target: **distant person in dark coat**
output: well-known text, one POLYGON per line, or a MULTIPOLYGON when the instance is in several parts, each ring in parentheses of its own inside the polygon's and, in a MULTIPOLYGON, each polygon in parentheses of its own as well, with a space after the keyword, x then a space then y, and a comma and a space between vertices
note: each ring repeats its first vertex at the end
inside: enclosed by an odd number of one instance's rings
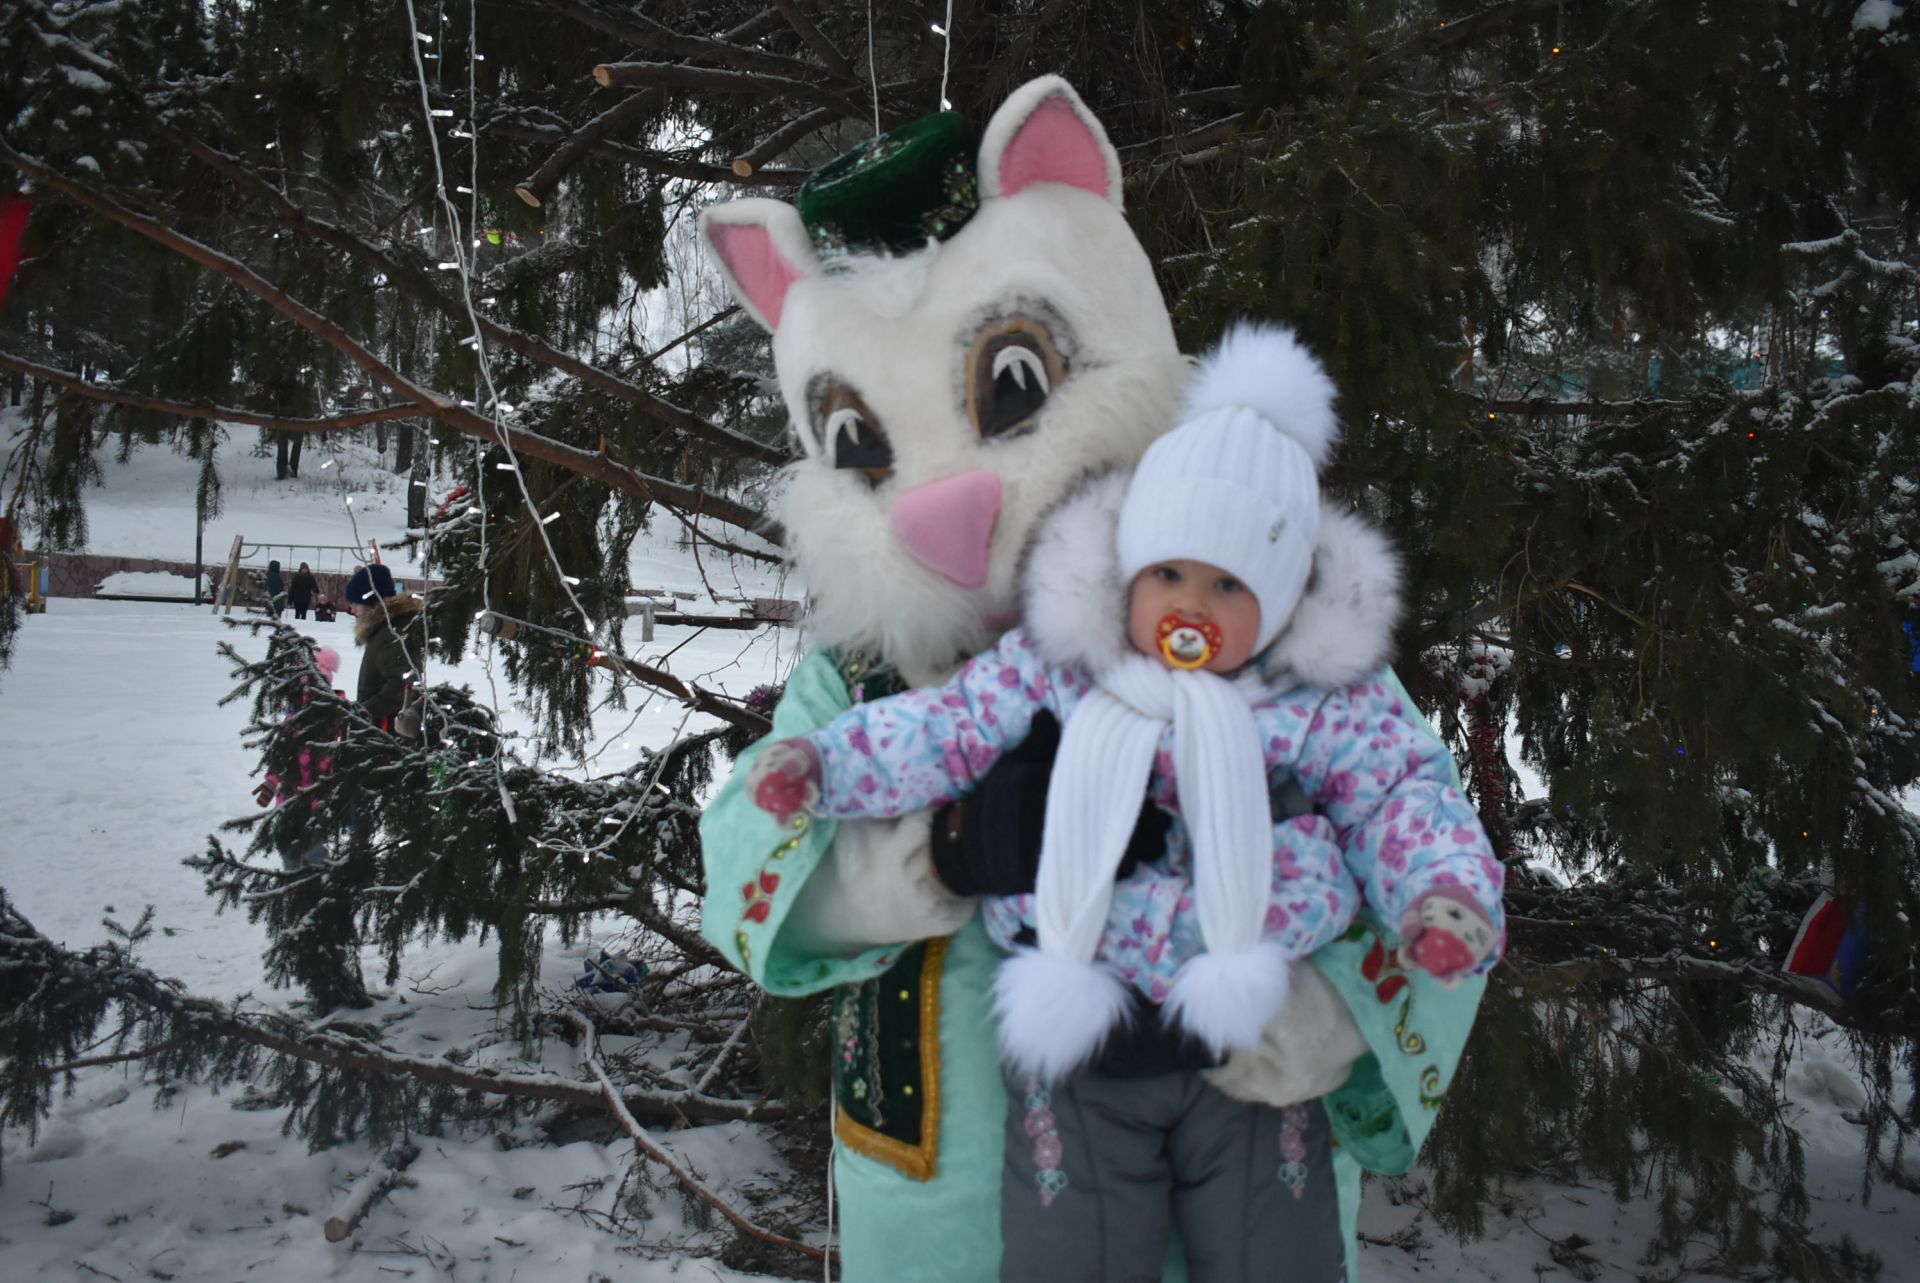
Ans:
POLYGON ((376 563, 358 568, 347 585, 346 600, 356 613, 355 642, 364 649, 358 679, 356 699, 384 728, 411 735, 418 732, 418 717, 401 717, 421 676, 416 668, 425 659, 425 633, 421 598, 399 594, 388 567, 376 563))
POLYGON ((307 563, 302 562, 290 581, 288 589, 288 599, 293 609, 296 619, 304 620, 317 591, 317 582, 307 563))
POLYGON ((267 595, 267 612, 272 618, 279 619, 286 597, 285 586, 281 574, 280 563, 276 560, 270 560, 265 575, 265 587, 267 595))

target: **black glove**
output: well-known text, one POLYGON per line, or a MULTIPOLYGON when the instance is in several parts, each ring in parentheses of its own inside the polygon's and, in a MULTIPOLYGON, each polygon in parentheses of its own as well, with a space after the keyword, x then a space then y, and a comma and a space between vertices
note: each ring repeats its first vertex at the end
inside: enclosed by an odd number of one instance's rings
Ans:
POLYGON ((1214 1054, 1204 1043, 1169 1020, 1163 1008, 1152 1003, 1136 987, 1128 986, 1132 1002, 1131 1016, 1114 1029, 1086 1067, 1092 1072, 1113 1078, 1141 1078, 1179 1072, 1195 1072, 1223 1065, 1225 1057, 1214 1054))
MULTIPOLYGON (((967 798, 939 809, 933 817, 932 855, 937 875, 948 889, 958 895, 1014 895, 1034 890, 1043 837, 1047 793, 1061 734, 1060 724, 1050 712, 1038 713, 1027 739, 1006 754, 983 776, 977 789, 967 798)), ((1116 874, 1121 880, 1131 875, 1141 861, 1158 858, 1163 852, 1172 817, 1143 798, 1141 814, 1116 874)))

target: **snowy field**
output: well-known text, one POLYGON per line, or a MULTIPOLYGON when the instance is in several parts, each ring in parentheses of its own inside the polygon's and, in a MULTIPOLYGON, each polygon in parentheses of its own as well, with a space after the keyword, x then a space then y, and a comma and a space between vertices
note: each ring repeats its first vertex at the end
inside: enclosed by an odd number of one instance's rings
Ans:
MULTIPOLYGON (((707 1261, 648 1260, 629 1254, 636 1245, 591 1227, 572 1207, 607 1211, 632 1147, 542 1144, 536 1134, 430 1140, 409 1173, 417 1187, 395 1192, 347 1243, 326 1244, 320 1225, 373 1155, 360 1145, 317 1154, 280 1134, 281 1113, 193 1088, 160 1103, 133 1068, 87 1070, 31 1149, 7 1135, 0 1199, 0 1279, 172 1278, 380 1279, 385 1269, 465 1279, 741 1278, 707 1261)), ((28 620, 12 670, 0 676, 0 761, 8 762, 10 820, 0 879, 19 909, 50 937, 78 947, 103 939, 102 917, 130 924, 151 904, 157 931, 140 954, 146 965, 207 996, 283 1003, 258 977, 265 934, 238 913, 215 914, 196 873, 180 865, 223 820, 250 811, 253 758, 242 746, 243 706, 216 704, 234 683, 215 643, 228 638, 245 654, 264 654, 265 642, 189 606, 54 599, 48 614, 28 620)), ((440 945, 411 954, 400 984, 369 1014, 421 1041, 464 1044, 486 1039, 492 1020, 493 947, 440 945)), ((730 692, 778 677, 792 637, 662 628, 650 656, 686 642, 672 661, 676 672, 730 692)), ((665 1142, 739 1204, 745 1191, 783 1182, 786 1170, 754 1129, 732 1124, 674 1133, 665 1142)), ((681 719, 678 708, 659 700, 639 717, 609 714, 596 773, 630 766, 643 743, 664 742, 681 719)), ((563 985, 618 925, 546 956, 544 975, 563 985)), ((345 617, 304 629, 344 654, 340 683, 350 689, 358 661, 345 617)), ((662 1177, 655 1203, 660 1239, 687 1240, 681 1201, 662 1177)), ((521 1064, 503 1047, 494 1064, 572 1072, 569 1048, 556 1044, 543 1066, 521 1064)), ((472 659, 448 676, 488 690, 483 662, 472 659)))
MULTIPOLYGON (((653 1170, 638 1241, 597 1229, 633 1156, 629 1143, 557 1142, 533 1129, 424 1138, 407 1186, 379 1203, 347 1241, 326 1243, 321 1223, 377 1154, 362 1144, 312 1154, 247 1093, 188 1089, 159 1100, 134 1066, 85 1070, 33 1144, 8 1134, 0 1196, 0 1283, 32 1279, 275 1280, 442 1278, 477 1283, 543 1280, 733 1280, 747 1277, 684 1249, 711 1250, 722 1238, 691 1223, 672 1180, 653 1170)), ((103 938, 102 917, 130 923, 152 904, 157 932, 141 952, 145 964, 204 995, 283 1004, 258 977, 264 934, 235 914, 216 914, 196 874, 180 865, 222 821, 250 810, 253 760, 241 743, 244 708, 217 704, 234 682, 215 645, 225 638, 255 656, 266 643, 186 605, 55 599, 48 614, 27 620, 12 670, 0 675, 0 757, 8 790, 0 883, 43 932, 77 947, 103 938)), ((1488 1237, 1462 1246, 1432 1227, 1419 1177, 1369 1186, 1362 1278, 1397 1283, 1576 1277, 1620 1281, 1700 1277, 1689 1268, 1642 1264, 1652 1209, 1596 1186, 1519 1182, 1488 1214, 1488 1237)), ((1886 1280, 1913 1279, 1920 1256, 1920 1198, 1882 1181, 1864 1206, 1860 1194, 1860 1084, 1837 1035, 1815 1039, 1788 1081, 1805 1131, 1817 1234, 1848 1234, 1886 1261, 1886 1280)), ((574 1050, 554 1041, 533 1066, 492 1035, 492 948, 439 945, 409 954, 400 982, 360 1019, 379 1019, 403 1048, 479 1044, 488 1063, 574 1073, 574 1050)), ((223 536, 353 543, 344 497, 363 509, 360 537, 395 534, 400 496, 360 460, 343 482, 273 484, 270 463, 232 450, 223 536)), ((107 489, 93 493, 93 551, 190 557, 192 526, 176 495, 192 464, 149 450, 128 466, 106 464, 107 489)), ((792 630, 751 633, 662 628, 654 644, 629 650, 706 685, 736 694, 783 676, 795 657, 792 630)), ((666 1133, 661 1140, 732 1202, 777 1211, 799 1181, 759 1128, 734 1123, 666 1133)), ((615 772, 673 733, 681 710, 662 701, 603 717, 591 766, 553 760, 554 768, 615 772)), ((636 584, 705 592, 692 560, 659 531, 636 552, 636 584)), ((563 985, 620 925, 609 921, 592 938, 546 953, 544 976, 563 985)), ((359 659, 345 618, 303 626, 345 657, 338 683, 351 690, 359 659)), ((768 571, 734 574, 709 558, 705 569, 720 594, 776 592, 782 587, 768 571)), ((484 651, 442 678, 489 690, 484 651)), ((1710 1247, 1702 1242, 1682 1266, 1709 1267, 1710 1247)), ((1905 1177, 1920 1184, 1920 1155, 1907 1156, 1905 1177)), ((1493 1108, 1493 1102, 1452 1101, 1450 1109, 1493 1108)), ((689 1049, 660 1046, 663 1065, 689 1049)))

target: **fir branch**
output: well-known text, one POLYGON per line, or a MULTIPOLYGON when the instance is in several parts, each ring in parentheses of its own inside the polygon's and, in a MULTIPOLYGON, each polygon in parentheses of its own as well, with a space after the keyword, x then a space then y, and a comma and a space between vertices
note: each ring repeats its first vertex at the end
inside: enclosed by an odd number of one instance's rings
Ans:
MULTIPOLYGON (((513 1099, 597 1105, 608 1100, 608 1088, 549 1073, 518 1073, 489 1069, 469 1069, 448 1061, 396 1052, 357 1036, 271 1012, 246 1012, 214 1000, 194 996, 135 963, 119 945, 100 945, 76 954, 47 939, 10 905, 0 900, 0 969, 36 976, 41 983, 12 1018, 43 1011, 50 1000, 70 1005, 84 998, 103 1011, 109 1003, 128 1006, 170 1031, 163 1049, 170 1051, 209 1039, 246 1045, 310 1064, 382 1078, 439 1085, 513 1099)), ((783 1102, 747 1102, 710 1097, 692 1091, 660 1092, 615 1088, 611 1092, 624 1108, 661 1121, 772 1121, 788 1116, 783 1102)), ((162 1054, 158 1045, 148 1055, 162 1054)))
MULTIPOLYGON (((778 466, 792 461, 786 452, 707 421, 611 373, 482 315, 478 320, 483 337, 533 361, 561 371, 602 392, 645 410, 649 415, 691 438, 720 447, 732 456, 778 466)), ((173 142, 272 208, 283 225, 350 253, 392 281, 407 283, 413 296, 429 302, 449 317, 465 320, 465 304, 433 286, 363 236, 306 212, 238 159, 171 125, 162 125, 162 130, 173 142)))
MULTIPOLYGON (((1047 0, 1045 6, 1027 20, 1025 28, 1004 56, 996 58, 988 74, 981 84, 974 100, 982 102, 999 102, 1014 86, 1016 76, 1029 75, 1030 56, 1038 39, 1058 21, 1067 7, 1067 0, 1047 0)), ((1016 16, 1008 13, 999 20, 1005 24, 1016 16)))
POLYGON ((463 406, 458 399, 429 389, 403 376, 336 325, 236 260, 135 211, 19 153, 0 140, 0 160, 70 200, 159 243, 239 285, 339 351, 376 381, 419 402, 423 413, 462 433, 511 447, 519 453, 600 480, 614 490, 703 513, 777 537, 780 529, 757 511, 738 502, 615 465, 604 456, 486 419, 463 406))

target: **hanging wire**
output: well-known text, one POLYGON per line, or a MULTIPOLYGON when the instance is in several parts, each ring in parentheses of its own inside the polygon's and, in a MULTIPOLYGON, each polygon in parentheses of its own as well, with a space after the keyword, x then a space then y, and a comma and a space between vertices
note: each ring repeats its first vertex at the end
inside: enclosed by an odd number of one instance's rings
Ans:
MULTIPOLYGON (((823 1283, 833 1283, 832 1273, 833 1240, 835 1212, 835 1161, 838 1143, 831 1140, 826 1168, 826 1228, 823 1246, 823 1283)), ((836 1103, 830 1099, 828 1106, 828 1124, 830 1139, 836 1103)), ((830 1054, 830 1069, 837 1072, 838 1064, 830 1054)))
POLYGON ((953 16, 953 0, 947 0, 944 24, 939 30, 943 40, 943 66, 939 102, 939 109, 943 111, 951 109, 951 103, 947 95, 947 91, 951 57, 953 16))
MULTIPOLYGON (((407 0, 406 8, 413 45, 413 55, 427 137, 435 171, 437 197, 448 220, 452 236, 454 259, 479 369, 489 399, 486 408, 494 428, 496 440, 505 450, 522 499, 529 512, 539 511, 528 490, 518 456, 502 419, 499 396, 492 373, 473 295, 468 250, 458 210, 446 192, 446 178, 420 46, 415 0, 407 0)), ((572 589, 571 580, 560 563, 543 523, 534 526, 562 589, 582 621, 590 638, 596 630, 595 623, 572 589)))
MULTIPOLYGON (((415 0, 408 0, 407 9, 416 74, 436 178, 436 194, 447 220, 464 304, 472 332, 467 341, 474 346, 482 385, 475 388, 477 401, 483 388, 497 443, 506 451, 509 462, 503 466, 512 472, 522 499, 530 513, 540 513, 528 489, 516 450, 504 427, 499 391, 494 381, 471 285, 479 249, 477 61, 477 0, 470 5, 468 68, 469 211, 464 230, 459 211, 450 197, 422 55, 415 0)), ((488 571, 489 506, 486 494, 485 451, 476 453, 475 506, 478 511, 483 608, 491 613, 491 577, 488 571)), ((565 594, 585 626, 586 635, 579 639, 595 647, 596 624, 571 588, 574 581, 561 564, 546 530, 545 520, 534 522, 547 558, 565 594)), ((502 758, 505 743, 497 737, 494 746, 495 775, 503 806, 510 819, 518 821, 512 799, 505 786, 502 758)), ((609 848, 641 812, 635 805, 613 834, 579 850, 583 859, 609 848)), ((493 640, 489 637, 483 657, 497 723, 502 705, 493 668, 493 640)), ((671 755, 663 751, 643 790, 643 796, 656 789, 671 755)), ((690 704, 672 733, 678 741, 694 711, 690 704)), ((629 680, 617 669, 607 669, 618 683, 629 680)), ((413 655, 405 655, 414 673, 422 671, 413 655)), ((870 69, 872 73, 871 4, 869 0, 870 69)), ((874 87, 876 128, 879 117, 877 82, 874 87)), ((440 13, 443 33, 447 17, 443 6, 440 13)), ((444 53, 435 70, 444 73, 444 53)))
POLYGON ((869 78, 872 100, 875 138, 879 137, 881 133, 880 103, 875 62, 874 20, 872 0, 867 1, 867 47, 869 67, 869 78))

